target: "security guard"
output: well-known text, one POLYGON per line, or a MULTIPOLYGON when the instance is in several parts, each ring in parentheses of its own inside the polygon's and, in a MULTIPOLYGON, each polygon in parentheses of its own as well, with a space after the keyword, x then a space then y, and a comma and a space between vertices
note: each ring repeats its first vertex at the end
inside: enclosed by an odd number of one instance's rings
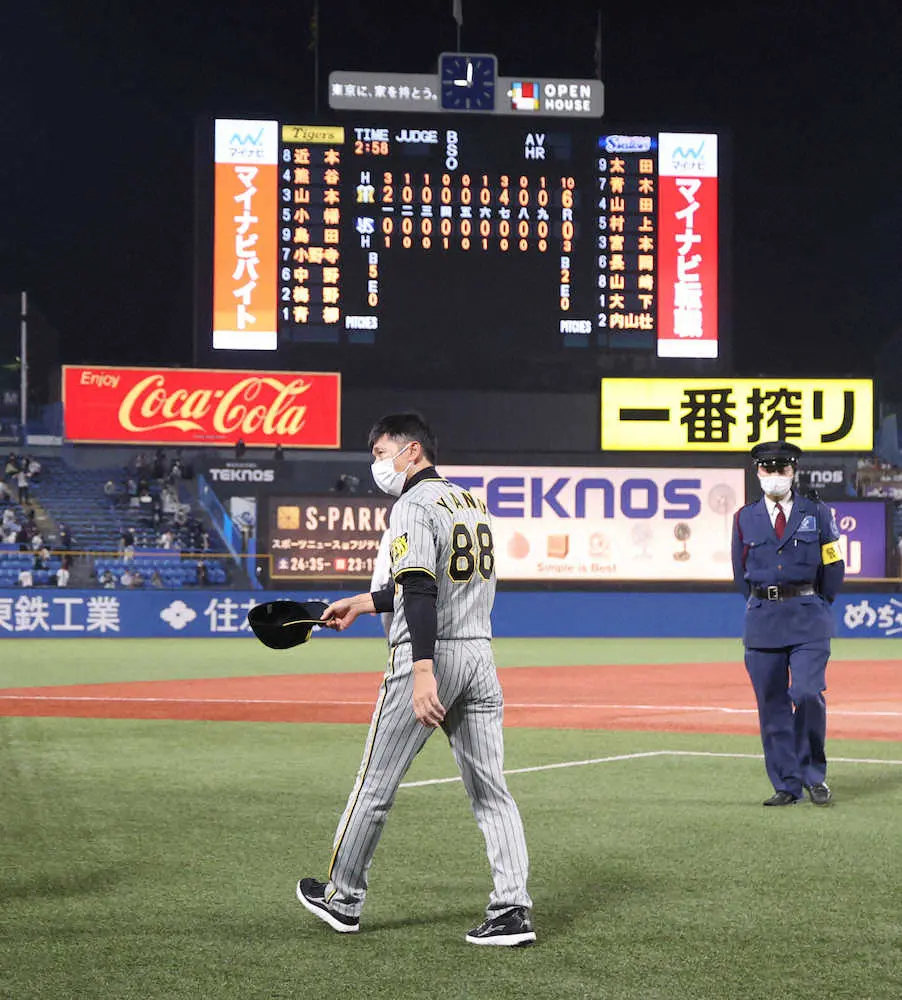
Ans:
POLYGON ((821 501, 793 493, 793 479, 801 449, 791 443, 779 441, 755 445, 751 453, 764 497, 741 508, 734 517, 732 559, 735 584, 747 598, 744 627, 745 661, 757 701, 766 770, 775 794, 762 804, 769 806, 791 805, 803 800, 803 787, 815 805, 828 806, 833 796, 826 782, 825 736, 826 730, 825 675, 833 626, 830 606, 842 585, 844 569, 835 517, 821 501))

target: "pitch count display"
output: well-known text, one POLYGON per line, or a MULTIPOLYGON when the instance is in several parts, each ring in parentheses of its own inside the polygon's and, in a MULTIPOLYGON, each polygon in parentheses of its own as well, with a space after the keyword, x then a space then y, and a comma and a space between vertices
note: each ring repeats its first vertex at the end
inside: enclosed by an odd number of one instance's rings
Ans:
POLYGON ((369 115, 330 125, 251 120, 216 120, 212 145, 212 310, 201 326, 201 360, 230 365, 265 356, 267 366, 284 367, 341 360, 346 376, 354 377, 354 362, 376 372, 384 359, 404 370, 404 350, 414 353, 419 369, 468 370, 474 384, 501 362, 513 373, 543 358, 584 365, 587 355, 627 358, 667 358, 716 359, 720 353, 718 305, 718 136, 692 133, 614 133, 591 121, 473 119, 442 115, 369 115))

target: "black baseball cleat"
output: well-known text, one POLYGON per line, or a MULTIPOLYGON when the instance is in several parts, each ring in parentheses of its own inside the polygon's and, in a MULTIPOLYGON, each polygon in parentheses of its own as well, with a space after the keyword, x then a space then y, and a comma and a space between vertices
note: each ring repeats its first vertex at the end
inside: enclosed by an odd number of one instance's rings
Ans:
POLYGON ((353 933, 359 931, 359 918, 341 914, 331 909, 325 901, 325 894, 326 884, 311 878, 303 878, 297 882, 296 893, 297 897, 303 906, 338 933, 353 933))
POLYGON ((804 801, 802 796, 795 796, 788 792, 783 790, 775 792, 773 796, 763 802, 764 806, 772 807, 794 805, 804 801))
POLYGON ((826 783, 821 783, 805 786, 811 801, 815 806, 824 806, 829 805, 832 801, 832 792, 826 783))
POLYGON ((490 946, 524 946, 532 944, 537 940, 527 909, 523 907, 516 907, 486 920, 481 924, 467 933, 465 940, 469 943, 490 946))

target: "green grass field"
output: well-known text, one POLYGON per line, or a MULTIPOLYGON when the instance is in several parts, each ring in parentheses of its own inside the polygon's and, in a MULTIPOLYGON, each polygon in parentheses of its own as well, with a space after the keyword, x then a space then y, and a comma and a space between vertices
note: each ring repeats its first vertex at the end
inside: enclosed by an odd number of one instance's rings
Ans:
MULTIPOLYGON (((614 1000, 877 1000, 902 998, 902 833, 902 743, 831 742, 834 808, 766 810, 759 805, 769 790, 759 759, 662 755, 512 775, 509 782, 523 813, 530 848, 538 946, 531 949, 478 949, 464 944, 463 933, 480 920, 490 884, 483 846, 460 783, 401 789, 375 860, 360 935, 339 937, 304 912, 293 896, 298 875, 323 876, 334 829, 357 768, 366 727, 349 726, 0 717, 0 997, 12 1000, 191 998, 610 998, 614 1000), (866 758, 887 763, 845 763, 835 758, 866 758)), ((236 640, 70 641, 5 640, 0 647, 0 687, 107 681, 381 669, 384 647, 377 640, 326 640, 284 656, 236 640)), ((506 738, 509 769, 663 750, 757 755, 759 743, 752 737, 572 730, 509 729, 506 738)), ((735 642, 501 641, 496 648, 500 665, 725 661, 741 656, 735 642)), ((410 782, 455 774, 453 759, 440 734, 431 740, 407 777, 410 782)), ((836 642, 835 659, 898 657, 899 643, 836 642)))

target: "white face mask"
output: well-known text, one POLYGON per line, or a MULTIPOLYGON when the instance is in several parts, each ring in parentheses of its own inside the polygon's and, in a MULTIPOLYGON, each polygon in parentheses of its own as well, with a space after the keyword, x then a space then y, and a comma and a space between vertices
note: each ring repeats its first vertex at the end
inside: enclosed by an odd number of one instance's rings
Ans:
POLYGON ((390 496, 397 497, 401 495, 406 479, 407 472, 413 463, 408 463, 404 470, 399 472, 394 469, 394 461, 414 443, 412 441, 393 456, 374 461, 371 468, 374 481, 378 487, 390 496))
POLYGON ((773 475, 760 477, 759 481, 764 494, 770 498, 777 500, 783 499, 789 492, 792 486, 793 480, 793 476, 773 475))

